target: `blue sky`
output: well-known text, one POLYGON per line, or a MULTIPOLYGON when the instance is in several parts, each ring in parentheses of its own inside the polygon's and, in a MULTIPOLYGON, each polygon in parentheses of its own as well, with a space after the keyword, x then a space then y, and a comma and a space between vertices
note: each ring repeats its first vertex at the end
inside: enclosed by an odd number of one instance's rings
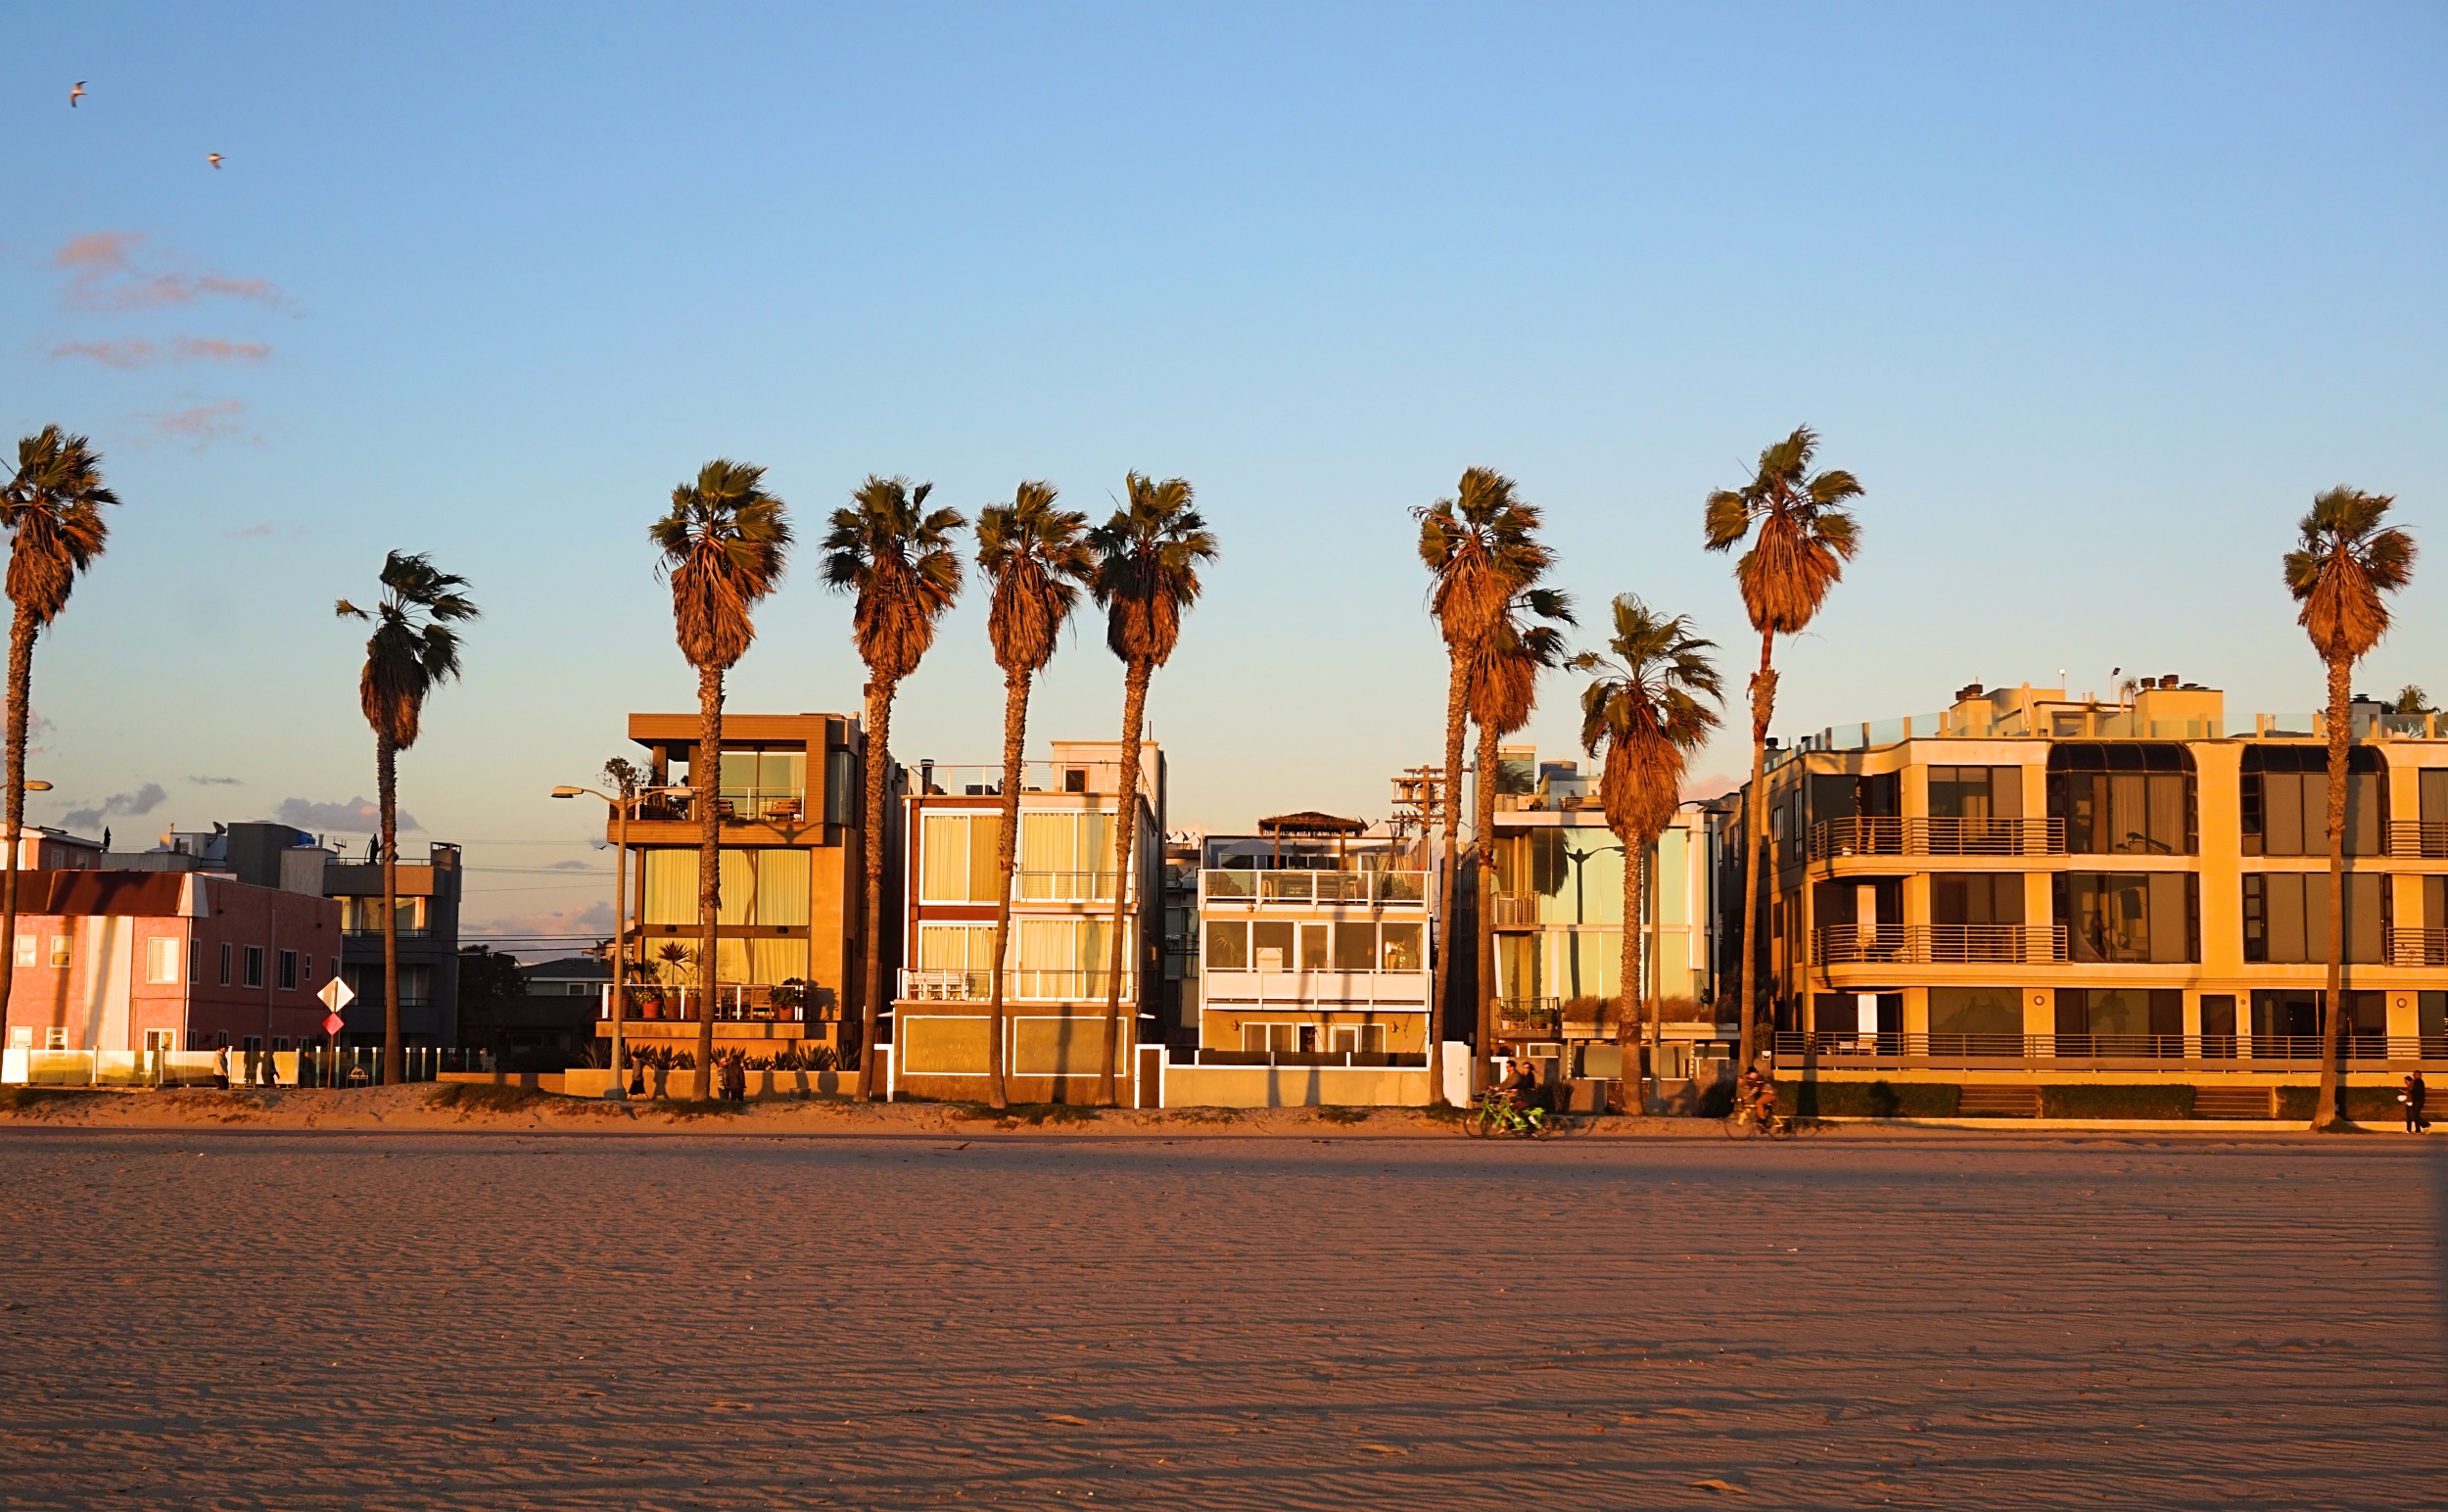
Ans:
MULTIPOLYGON (((597 923, 588 815, 542 795, 621 751, 624 711, 693 703, 643 532, 676 482, 717 453, 762 461, 809 539, 868 472, 910 474, 970 513, 1033 476, 1102 515, 1130 467, 1192 479, 1225 549, 1151 710, 1173 760, 1175 822, 1230 827, 1295 806, 1382 816, 1390 771, 1435 756, 1443 679, 1405 516, 1477 462, 1503 468, 1542 506, 1589 623, 1620 590, 1694 615, 1738 665, 1752 654, 1724 562, 1698 549, 1700 499, 1802 421, 1866 484, 1864 551, 1814 633, 1785 651, 1781 731, 1937 709, 1956 685, 2174 671, 2229 689, 2231 714, 2310 707, 2321 687, 2275 569, 2309 497, 2338 481, 2399 496, 2402 519, 2438 549, 2448 339, 2448 11, 2436 6, 1564 7, 215 8, 93 5, 17 13, 0 75, 10 172, 0 238, 0 424, 89 431, 124 499, 112 547, 37 658, 39 820, 103 808, 120 840, 219 819, 325 814, 372 791, 370 740, 353 702, 362 634, 330 618, 333 597, 367 593, 385 548, 430 549, 488 608, 401 778, 419 834, 471 846, 471 916, 539 929, 597 923)), ((807 552, 732 682, 735 709, 855 709, 863 675, 807 552)), ((994 759, 1001 696, 973 598, 905 693, 894 743, 905 758, 994 759)), ((2432 558, 2362 685, 2448 686, 2448 559, 2432 558)), ((1045 680, 1036 732, 1102 737, 1118 722, 1119 671, 1088 626, 1045 680)), ((1556 682, 1530 733, 1546 752, 1572 743, 1572 688, 1556 682)))

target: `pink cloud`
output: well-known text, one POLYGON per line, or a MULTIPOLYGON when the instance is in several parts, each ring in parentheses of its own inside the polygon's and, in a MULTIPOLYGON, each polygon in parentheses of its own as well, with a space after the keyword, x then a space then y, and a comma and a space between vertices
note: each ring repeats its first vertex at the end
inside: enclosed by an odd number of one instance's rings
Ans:
POLYGON ((111 311, 188 304, 205 297, 235 298, 278 307, 285 298, 277 286, 261 278, 236 278, 216 272, 193 273, 173 268, 168 270, 140 268, 131 255, 144 240, 142 233, 108 231, 78 236, 64 244, 55 255, 55 264, 71 271, 64 302, 71 308, 111 311))
POLYGON ((1743 779, 1729 774, 1715 774, 1688 780, 1683 785, 1681 796, 1684 802, 1714 798, 1737 791, 1743 784, 1743 779))
POLYGON ((229 361, 261 362, 267 358, 271 350, 267 343, 234 342, 221 339, 179 336, 172 341, 178 361, 229 361))
MULTIPOLYGON (((141 337, 108 341, 71 341, 55 346, 48 354, 54 360, 76 358, 89 359, 110 367, 130 370, 153 365, 163 355, 154 343, 141 337)), ((171 359, 177 362, 262 362, 272 351, 267 344, 183 336, 171 340, 171 359)))
POLYGON ((54 347, 48 354, 52 359, 86 358, 110 367, 128 370, 150 365, 158 354, 152 342, 139 338, 114 341, 70 342, 54 347))
POLYGON ((541 936, 562 936, 608 937, 613 931, 612 910, 609 901, 599 900, 589 904, 533 914, 505 917, 465 925, 462 934, 470 938, 533 938, 541 936))
POLYGON ((137 417, 149 423, 154 434, 165 440, 191 443, 198 450, 217 440, 229 439, 241 433, 245 404, 239 400, 223 400, 163 414, 148 414, 137 417))

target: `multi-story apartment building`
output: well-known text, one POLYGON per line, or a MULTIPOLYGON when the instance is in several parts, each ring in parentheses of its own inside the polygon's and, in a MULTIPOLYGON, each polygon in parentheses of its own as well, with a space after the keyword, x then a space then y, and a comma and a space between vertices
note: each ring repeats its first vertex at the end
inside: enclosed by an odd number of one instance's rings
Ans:
MULTIPOLYGON (((1599 805, 1595 778, 1571 761, 1539 762, 1530 748, 1508 748, 1501 754, 1511 774, 1497 797, 1493 907, 1499 1010, 1496 1032, 1500 1051, 1561 1062, 1564 1076, 1606 1079, 1618 1074, 1616 1010, 1621 985, 1625 853, 1599 805)), ((1661 1024, 1660 1076, 1715 1080, 1729 1030, 1716 1024, 1713 964, 1716 874, 1713 826, 1698 805, 1685 805, 1642 863, 1643 967, 1661 1024)))
MULTIPOLYGON (((1006 1087, 1014 1101, 1079 1103, 1094 1097, 1104 1064, 1109 961, 1117 887, 1124 919, 1116 1094, 1125 1102, 1153 1101, 1138 1047, 1155 1039, 1161 967, 1165 759, 1154 742, 1145 742, 1136 781, 1124 780, 1119 742, 1057 742, 1048 761, 1024 763, 1006 971, 1006 1087), (1114 876, 1115 823, 1134 824, 1132 876, 1114 876)), ((957 766, 920 763, 917 790, 907 796, 900 872, 906 879, 901 956, 893 1011, 893 1084, 897 1092, 940 1099, 985 1097, 992 1041, 990 1012, 1001 816, 1001 767, 957 766)))
POLYGON ((1428 1047, 1435 878, 1425 842, 1379 832, 1358 821, 1310 812, 1261 820, 1255 835, 1207 835, 1197 895, 1200 944, 1194 1044, 1199 1064, 1322 1066, 1426 1066, 1428 1047))
MULTIPOLYGON (((630 715, 628 735, 646 751, 647 787, 626 822, 628 896, 622 900, 616 927, 629 980, 622 1026, 629 1047, 694 1053, 701 1015, 712 1013, 719 1051, 742 1050, 766 1057, 785 1049, 854 1051, 859 1024, 864 903, 862 786, 863 732, 857 719, 836 714, 727 714, 718 776, 720 903, 714 1002, 707 1004, 698 983, 700 830, 694 793, 683 791, 699 757, 699 717, 688 713, 630 715)), ((606 839, 622 845, 625 831, 619 816, 607 815, 606 839)), ((608 988, 597 1034, 610 1034, 608 988)))
MULTIPOLYGON (((2048 1080, 2166 1078, 2237 1085, 2317 1071, 2328 926, 2326 746, 2321 716, 2264 716, 2228 731, 2220 692, 2168 677, 2137 685, 2115 700, 2069 699, 2061 689, 1964 687, 1946 713, 1832 731, 1770 755, 1767 866, 1773 884, 1753 943, 1776 1016, 1780 1063, 1808 1058, 1825 1072, 2048 1080)), ((2448 732, 2437 715, 2398 716, 2359 700, 2350 751, 2344 909, 2351 1055, 2380 1064, 2448 1052, 2448 732)), ((1740 932, 1740 811, 1731 816, 1719 878, 1728 938, 1740 932)))

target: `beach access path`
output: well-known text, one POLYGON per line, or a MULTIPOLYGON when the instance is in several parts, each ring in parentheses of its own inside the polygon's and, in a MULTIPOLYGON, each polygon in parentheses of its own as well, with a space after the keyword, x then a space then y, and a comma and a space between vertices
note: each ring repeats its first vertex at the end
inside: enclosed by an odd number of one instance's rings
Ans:
POLYGON ((0 1143, 0 1507, 457 1508, 1077 1505, 1165 1507, 2421 1507, 2448 1498, 2448 1340, 2442 1317, 2441 1152, 2414 1140, 1918 1136, 1760 1144, 1656 1139, 1488 1145, 1455 1138, 756 1137, 579 1138, 533 1132, 122 1131, 14 1125, 0 1143))

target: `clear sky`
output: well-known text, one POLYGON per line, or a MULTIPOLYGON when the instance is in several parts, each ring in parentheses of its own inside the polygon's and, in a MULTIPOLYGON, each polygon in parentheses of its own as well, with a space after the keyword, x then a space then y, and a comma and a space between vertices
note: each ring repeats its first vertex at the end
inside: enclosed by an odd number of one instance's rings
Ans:
MULTIPOLYGON (((1798 422, 1866 484, 1864 550, 1813 634, 1785 651, 1781 732, 1936 709, 1966 680, 2109 689, 2113 665, 2226 687, 2231 717, 2315 705, 2322 685, 2276 572, 2298 514, 2329 484, 2390 492, 2431 554, 2361 685, 2448 686, 2448 9, 2440 6, 1146 7, 16 7, 0 61, 0 424, 90 432, 122 497, 112 546, 37 657, 36 820, 111 824, 118 841, 284 811, 338 834, 372 784, 371 739, 354 706, 363 631, 331 618, 334 597, 369 594, 385 548, 430 550, 487 608, 401 774, 413 834, 469 845, 472 918, 528 929, 608 927, 598 816, 543 796, 622 751, 626 710, 694 707, 643 530, 676 483, 718 453, 764 462, 809 542, 866 473, 909 474, 970 513, 1035 476, 1101 517, 1131 468, 1192 479, 1224 549, 1150 709, 1172 761, 1174 822, 1229 828, 1289 807, 1383 817, 1391 771, 1436 756, 1444 680, 1405 513, 1487 463, 1542 506, 1589 624, 1620 590, 1694 615, 1739 668, 1753 653, 1724 562, 1699 550, 1701 498, 1798 422)), ((731 684, 736 710, 855 710, 863 675, 806 550, 731 684)), ((897 754, 994 761, 1001 694, 972 594, 901 700, 897 754)), ((1035 732, 1104 738, 1118 725, 1119 669, 1089 625, 1045 679, 1035 732)), ((1530 734, 1550 754, 1573 741, 1573 688, 1556 680, 1530 734)))

